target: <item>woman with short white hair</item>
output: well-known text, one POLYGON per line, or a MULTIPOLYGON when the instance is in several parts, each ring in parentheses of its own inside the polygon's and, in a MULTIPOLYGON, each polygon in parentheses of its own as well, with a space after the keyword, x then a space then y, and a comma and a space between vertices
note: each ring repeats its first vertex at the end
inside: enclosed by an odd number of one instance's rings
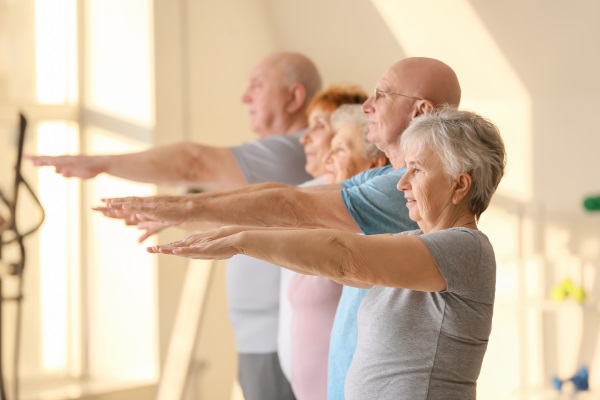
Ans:
POLYGON ((345 284, 371 288, 361 305, 358 316, 359 327, 357 348, 345 383, 345 399, 388 399, 467 400, 476 398, 476 385, 491 331, 496 277, 494 251, 488 239, 477 227, 477 221, 487 207, 504 173, 505 161, 504 145, 496 125, 476 114, 446 106, 415 119, 401 137, 401 148, 408 169, 397 185, 404 193, 410 218, 418 223, 420 229, 395 235, 362 236, 330 229, 295 229, 240 227, 227 227, 191 236, 168 245, 153 247, 149 251, 206 259, 222 259, 241 253, 264 259, 301 273, 321 275, 345 284))

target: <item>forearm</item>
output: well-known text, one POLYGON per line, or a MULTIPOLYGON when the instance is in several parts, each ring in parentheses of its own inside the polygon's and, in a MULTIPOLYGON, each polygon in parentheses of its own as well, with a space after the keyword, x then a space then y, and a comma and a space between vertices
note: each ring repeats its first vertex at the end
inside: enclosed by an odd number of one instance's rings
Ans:
POLYGON ((204 233, 189 236, 179 241, 149 248, 149 252, 158 253, 173 254, 191 258, 212 259, 220 259, 229 258, 237 254, 242 254, 267 261, 299 273, 323 276, 336 281, 353 286, 364 287, 371 285, 406 288, 413 290, 430 292, 447 290, 447 285, 432 255, 419 237, 411 235, 394 236, 389 234, 364 236, 331 229, 302 229, 256 228, 244 226, 231 226, 204 233))
POLYGON ((186 209, 189 220, 198 220, 214 222, 218 224, 225 225, 270 226, 281 227, 322 228, 338 229, 351 232, 359 232, 360 230, 348 212, 342 200, 340 192, 335 188, 329 190, 315 191, 311 188, 287 187, 236 193, 225 196, 212 198, 199 198, 187 204, 186 209))
POLYGON ((233 235, 229 237, 231 241, 230 245, 236 248, 239 253, 267 261, 298 273, 323 276, 335 280, 341 280, 348 279, 344 272, 344 266, 349 256, 348 249, 340 245, 339 236, 346 233, 336 230, 314 229, 292 229, 266 228, 250 229, 233 235))
POLYGON ((184 201, 194 201, 201 202, 210 199, 222 199, 231 196, 235 196, 248 194, 257 192, 268 189, 274 189, 295 188, 295 186, 276 182, 264 182, 262 183, 258 183, 242 186, 242 187, 229 190, 214 191, 210 191, 199 193, 192 193, 184 195, 181 199, 184 201))
POLYGON ((430 253, 420 239, 414 236, 375 235, 369 236, 356 235, 336 230, 320 230, 256 231, 242 232, 236 235, 237 239, 236 247, 241 253, 273 263, 300 273, 320 275, 349 286, 368 287, 375 285, 393 287, 399 287, 428 292, 446 290, 446 283, 430 253))
POLYGON ((167 185, 182 185, 199 188, 208 189, 228 187, 237 187, 245 184, 245 179, 242 175, 229 149, 223 148, 217 148, 190 143, 178 143, 172 145, 157 147, 141 152, 118 155, 100 156, 96 157, 104 157, 104 172, 111 175, 134 181, 167 185))

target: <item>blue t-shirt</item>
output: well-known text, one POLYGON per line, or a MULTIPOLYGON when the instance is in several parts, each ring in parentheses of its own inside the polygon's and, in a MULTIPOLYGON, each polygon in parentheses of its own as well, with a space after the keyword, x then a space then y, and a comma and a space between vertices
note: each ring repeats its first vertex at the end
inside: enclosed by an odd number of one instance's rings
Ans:
MULTIPOLYGON (((343 188, 341 192, 344 203, 349 213, 365 235, 372 234, 394 233, 418 229, 418 225, 409 218, 404 195, 396 187, 398 182, 405 172, 405 168, 394 170, 391 165, 379 168, 368 170, 342 183, 343 188)), ((344 286, 333 324, 330 340, 328 367, 328 400, 344 400, 344 382, 356 348, 358 331, 357 316, 359 307, 368 290, 344 286)))

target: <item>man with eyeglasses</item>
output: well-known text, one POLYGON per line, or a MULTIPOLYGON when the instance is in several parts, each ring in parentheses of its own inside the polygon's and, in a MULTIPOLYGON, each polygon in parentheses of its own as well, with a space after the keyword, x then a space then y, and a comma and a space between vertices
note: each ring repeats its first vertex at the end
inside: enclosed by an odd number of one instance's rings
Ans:
MULTIPOLYGON (((252 129, 261 139, 233 147, 216 147, 195 143, 181 143, 153 148, 143 152, 118 155, 39 156, 27 156, 37 166, 52 166, 65 177, 92 178, 102 173, 136 181, 160 184, 179 185, 206 190, 238 188, 257 182, 278 182, 296 185, 313 178, 305 172, 306 159, 303 146, 298 141, 307 125, 306 109, 315 93, 321 89, 321 77, 313 62, 302 54, 287 52, 273 53, 259 61, 250 71, 248 86, 242 96, 242 102, 247 106, 252 129)), ((242 256, 229 259, 227 274, 227 301, 238 354, 238 378, 246 400, 293 400, 294 396, 290 385, 281 369, 277 352, 277 335, 279 312, 279 293, 280 269, 242 256)), ((133 216, 128 223, 136 222, 133 216)), ((149 236, 148 231, 140 240, 149 236)))
MULTIPOLYGON (((175 222, 200 221, 221 225, 230 224, 260 226, 282 226, 312 228, 331 228, 366 234, 393 233, 416 229, 416 224, 409 219, 403 194, 397 190, 396 185, 405 171, 404 157, 398 144, 401 135, 412 119, 443 104, 459 105, 461 92, 459 83, 454 70, 439 60, 418 57, 404 59, 392 65, 377 82, 375 92, 363 105, 363 110, 369 117, 368 139, 389 157, 392 165, 366 171, 338 185, 319 186, 307 188, 290 187, 249 190, 242 192, 226 192, 208 197, 201 194, 165 199, 139 198, 112 199, 107 201, 108 209, 114 212, 140 213, 155 219, 175 222)), ((328 400, 343 399, 344 380, 355 350, 358 329, 356 320, 358 308, 367 290, 344 286, 331 335, 328 383, 328 400)))

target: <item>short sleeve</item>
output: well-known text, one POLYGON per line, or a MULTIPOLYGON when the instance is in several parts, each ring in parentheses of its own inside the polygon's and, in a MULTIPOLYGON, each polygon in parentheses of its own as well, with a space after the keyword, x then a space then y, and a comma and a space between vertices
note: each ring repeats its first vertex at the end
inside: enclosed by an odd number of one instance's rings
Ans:
POLYGON ((440 272, 446 281, 448 287, 446 292, 450 292, 471 300, 489 304, 493 304, 494 300, 496 268, 495 258, 492 246, 486 236, 479 231, 465 228, 452 228, 446 230, 425 234, 420 237, 432 255, 440 272))
POLYGON ((271 182, 278 182, 296 185, 311 179, 310 175, 304 171, 306 160, 303 147, 298 140, 304 131, 300 131, 294 134, 273 136, 239 145, 231 148, 233 154, 248 183, 271 182))
POLYGON ((417 224, 409 218, 403 193, 397 190, 397 183, 404 173, 406 169, 394 170, 390 167, 385 167, 367 171, 349 180, 343 182, 341 193, 343 201, 348 211, 363 233, 368 235, 372 234, 393 233, 416 229, 418 228, 417 224))

